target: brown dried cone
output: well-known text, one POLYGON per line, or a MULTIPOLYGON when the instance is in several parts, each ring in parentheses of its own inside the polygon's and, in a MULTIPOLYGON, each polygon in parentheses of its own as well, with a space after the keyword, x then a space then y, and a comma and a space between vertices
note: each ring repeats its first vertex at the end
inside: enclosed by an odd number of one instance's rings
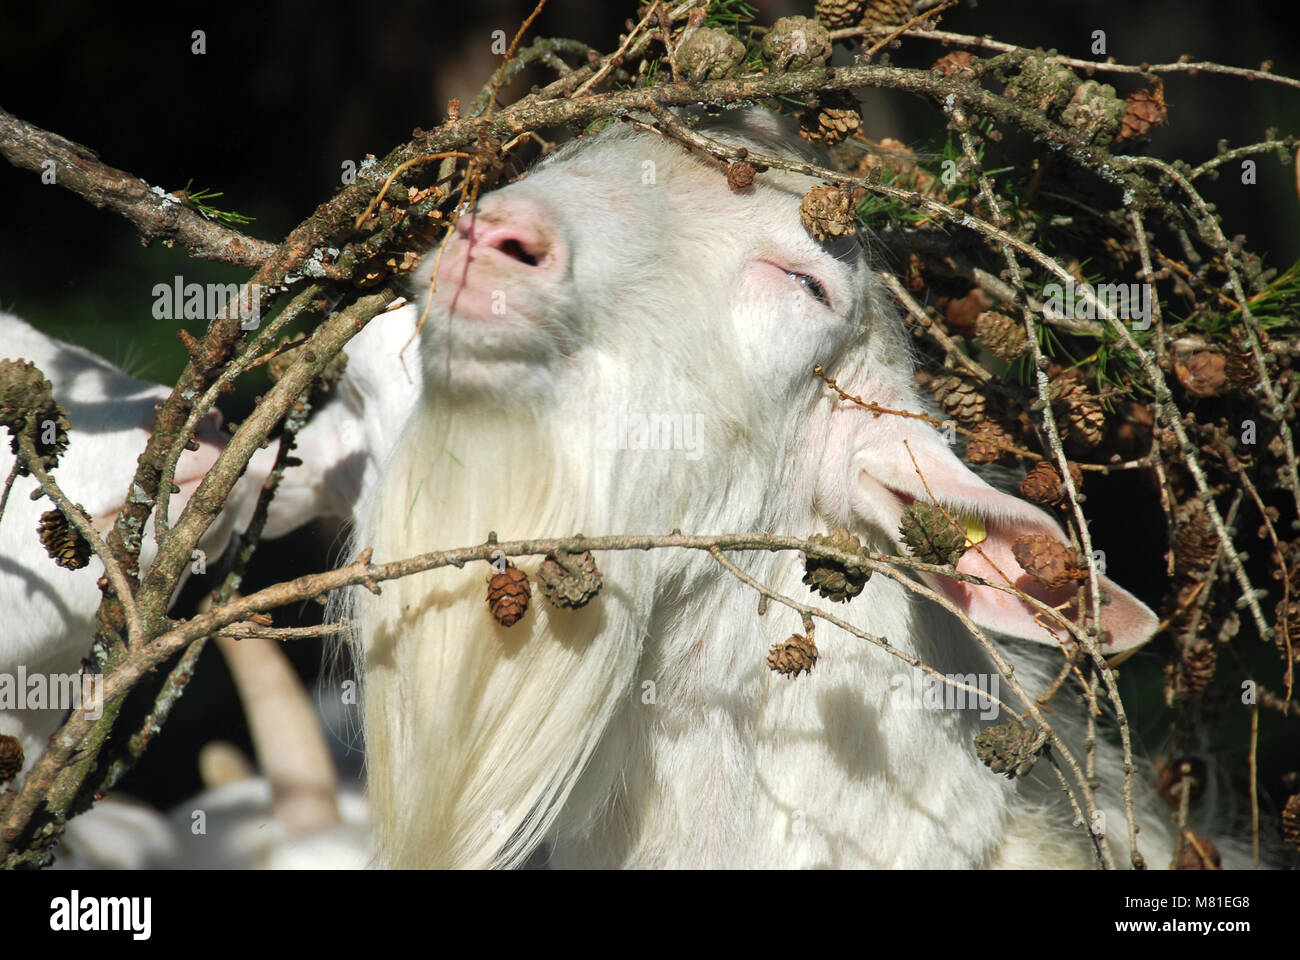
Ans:
POLYGON ((832 53, 832 44, 826 27, 817 21, 803 16, 791 16, 778 19, 762 40, 760 49, 765 65, 774 72, 796 71, 827 63, 832 53))
POLYGON ((1176 870, 1214 870, 1221 869, 1221 857, 1212 841, 1206 837, 1194 836, 1191 841, 1186 842, 1179 853, 1176 870))
POLYGON ((883 138, 877 143, 866 141, 869 149, 859 157, 853 171, 857 176, 870 177, 876 180, 893 180, 893 185, 903 189, 911 189, 927 194, 938 181, 932 174, 918 166, 914 152, 905 144, 893 138, 883 138))
POLYGON ((1282 823, 1282 835, 1283 841, 1294 849, 1300 852, 1300 794, 1295 794, 1289 798, 1283 808, 1281 817, 1282 823))
MULTIPOLYGON (((71 427, 66 410, 54 400, 52 385, 35 365, 28 360, 0 360, 0 426, 7 428, 12 435, 11 448, 16 457, 19 449, 18 436, 24 435, 30 436, 44 469, 52 469, 68 444, 68 431, 71 427), (46 443, 49 423, 53 425, 52 442, 46 443)), ((27 476, 29 472, 25 464, 20 462, 18 476, 27 476)))
POLYGON ((1226 373, 1226 357, 1221 353, 1211 350, 1200 350, 1184 359, 1175 360, 1174 371, 1177 378, 1190 397, 1207 398, 1218 396, 1226 392, 1228 388, 1228 379, 1226 373))
POLYGON ((1028 345, 1028 339, 1022 324, 1013 318, 997 311, 984 311, 977 317, 975 327, 978 338, 997 357, 1009 363, 1014 361, 1023 355, 1028 345))
POLYGON ((1165 692, 1166 702, 1171 705, 1181 697, 1198 695, 1208 689, 1213 680, 1217 664, 1218 649, 1211 640, 1205 637, 1187 638, 1181 642, 1175 661, 1165 665, 1165 692))
POLYGON ((567 609, 575 609, 583 607, 598 594, 602 586, 602 576, 589 550, 565 555, 563 564, 554 552, 547 555, 537 572, 536 577, 543 594, 552 605, 567 609))
MULTIPOLYGON (((1066 489, 1061 475, 1054 464, 1046 460, 1041 460, 1030 470, 1022 481, 1020 487, 1022 495, 1032 502, 1043 505, 1058 505, 1066 500, 1066 489)), ((1075 463, 1067 461, 1076 490, 1081 488, 1083 480, 1081 471, 1075 463)))
POLYGON ((523 617, 528 607, 531 590, 527 576, 523 571, 509 564, 504 572, 495 573, 487 579, 488 587, 487 600, 491 614, 503 627, 511 626, 523 617))
POLYGON ((1167 107, 1164 97, 1162 84, 1157 84, 1155 91, 1141 90, 1128 95, 1125 101, 1125 113, 1121 121, 1121 126, 1116 141, 1124 141, 1147 135, 1152 127, 1163 125, 1167 120, 1167 107))
POLYGON ((721 28, 701 27, 693 31, 682 43, 677 52, 677 66, 680 79, 693 82, 722 79, 736 75, 745 58, 745 47, 742 42, 721 28))
POLYGON ((1016 720, 1009 720, 983 729, 975 738, 976 755, 995 773, 1004 774, 1010 779, 1027 774, 1035 763, 1039 752, 1034 749, 1035 734, 1016 720))
POLYGON ((806 110, 800 116, 799 135, 809 142, 829 146, 842 142, 853 135, 861 126, 862 120, 856 98, 846 91, 823 94, 817 105, 806 110))
POLYGON ((1123 459, 1136 458, 1148 452, 1156 441, 1154 434, 1154 415, 1149 405, 1136 401, 1129 401, 1122 406, 1122 417, 1115 430, 1115 451, 1123 459))
POLYGON ((0 734, 0 784, 4 784, 17 776, 21 769, 24 761, 24 753, 21 741, 10 735, 0 734))
MULTIPOLYGON (((835 561, 806 554, 803 582, 823 597, 834 602, 845 602, 861 593, 872 572, 866 567, 846 566, 835 561)), ((863 554, 861 542, 845 528, 839 528, 829 535, 814 534, 808 538, 810 543, 821 544, 852 554, 863 554)))
POLYGON ((49 555, 59 566, 74 570, 87 566, 91 553, 91 548, 80 532, 75 529, 60 510, 56 509, 42 513, 38 533, 41 542, 49 555))
MULTIPOLYGON (((1259 381, 1259 372, 1253 355, 1248 351, 1229 348, 1225 354, 1224 373, 1230 383, 1235 386, 1248 389, 1254 387, 1259 381)), ((1239 340, 1244 338, 1244 330, 1242 336, 1239 340)))
POLYGON ((1199 580, 1215 560, 1219 547, 1219 537, 1202 502, 1198 499, 1185 502, 1177 507, 1174 512, 1175 529, 1173 543, 1176 577, 1186 580, 1199 580))
POLYGON ((1089 446, 1094 446, 1102 442, 1105 423, 1105 412, 1100 403, 1088 393, 1086 386, 1078 378, 1068 377, 1053 381, 1049 388, 1049 398, 1063 410, 1067 428, 1071 436, 1089 446))
POLYGON ((953 375, 939 375, 932 380, 930 386, 936 399, 946 413, 963 422, 971 423, 983 420, 987 409, 987 399, 975 383, 953 375))
POLYGON ((943 312, 944 320, 950 332, 968 335, 973 333, 976 320, 980 314, 986 311, 992 302, 991 298, 978 288, 973 288, 961 298, 939 298, 936 304, 943 312))
POLYGON ((930 68, 950 76, 956 73, 960 76, 966 76, 975 74, 974 65, 976 58, 968 51, 959 51, 950 52, 937 60, 930 68))
POLYGON ((816 0, 814 11, 815 17, 829 29, 838 29, 856 26, 861 23, 865 15, 865 9, 866 3, 862 0, 816 0))
POLYGON ((996 462, 1007 452, 1007 445, 1014 444, 1014 438, 995 421, 985 420, 977 425, 973 431, 975 435, 968 440, 963 457, 972 464, 984 464, 996 462))
POLYGON ((754 166, 746 161, 737 161, 728 164, 726 170, 727 183, 730 189, 737 192, 751 186, 754 180, 756 172, 754 166))
POLYGON ((1072 581, 1085 579, 1088 575, 1087 568, 1079 564, 1076 553, 1070 546, 1047 535, 1036 534, 1019 537, 1013 544, 1013 555, 1023 570, 1036 580, 1050 588, 1062 587, 1072 581))
POLYGON ((900 536, 914 557, 924 562, 939 565, 955 565, 967 548, 967 537, 965 532, 948 519, 937 505, 917 501, 904 507, 900 523, 900 536))
POLYGON ((913 7, 912 0, 867 0, 864 21, 864 25, 878 27, 895 27, 900 26, 911 19, 913 7))
POLYGON ((767 666, 774 671, 788 677, 794 678, 805 672, 810 673, 819 657, 817 648, 811 637, 794 634, 786 642, 775 644, 771 649, 766 660, 767 666))
POLYGON ((856 210, 851 193, 832 185, 823 184, 812 188, 802 199, 800 206, 801 221, 805 227, 819 242, 856 233, 856 210))

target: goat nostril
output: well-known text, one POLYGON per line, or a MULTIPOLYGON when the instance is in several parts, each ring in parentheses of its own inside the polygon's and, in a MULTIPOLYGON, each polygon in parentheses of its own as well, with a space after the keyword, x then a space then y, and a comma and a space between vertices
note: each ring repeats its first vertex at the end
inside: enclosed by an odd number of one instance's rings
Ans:
POLYGON ((510 237, 495 245, 496 249, 507 256, 529 266, 538 266, 538 258, 526 248, 517 238, 510 237))
POLYGON ((526 207, 519 209, 497 205, 487 214, 468 218, 462 217, 457 227, 459 237, 465 244, 470 260, 478 254, 491 254, 506 258, 519 266, 542 271, 554 270, 562 256, 563 246, 543 214, 526 207))

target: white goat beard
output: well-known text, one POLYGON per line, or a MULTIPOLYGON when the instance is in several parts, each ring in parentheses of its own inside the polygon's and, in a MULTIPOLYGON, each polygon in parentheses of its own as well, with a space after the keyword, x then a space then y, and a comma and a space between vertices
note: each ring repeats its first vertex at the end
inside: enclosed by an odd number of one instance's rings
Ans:
MULTIPOLYGON (((518 865, 550 826, 628 685, 638 652, 610 622, 624 615, 608 587, 600 602, 581 610, 552 610, 535 592, 525 617, 507 630, 494 622, 485 603, 489 565, 475 562, 462 570, 447 567, 383 584, 381 597, 361 593, 355 598, 361 623, 363 699, 369 790, 377 824, 380 862, 388 866, 473 868, 518 865)), ((435 412, 427 407, 411 421, 386 476, 359 523, 356 544, 374 546, 376 562, 478 543, 494 528, 501 540, 561 536, 594 529, 583 465, 560 461, 551 438, 525 412, 460 408, 435 412)), ((541 558, 524 558, 518 566, 533 575, 541 558)))

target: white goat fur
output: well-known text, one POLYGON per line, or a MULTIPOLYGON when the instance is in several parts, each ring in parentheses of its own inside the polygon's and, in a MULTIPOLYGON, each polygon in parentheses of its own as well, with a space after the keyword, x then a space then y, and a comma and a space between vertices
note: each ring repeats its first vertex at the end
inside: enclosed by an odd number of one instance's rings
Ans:
MULTIPOLYGON (((618 126, 562 150, 522 180, 484 198, 474 222, 482 229, 521 217, 566 259, 564 271, 511 270, 490 256, 465 267, 462 236, 448 250, 421 343, 425 391, 381 484, 359 517, 354 544, 374 546, 376 562, 482 541, 491 529, 503 540, 573 534, 766 532, 803 536, 847 525, 874 551, 895 551, 900 513, 908 498, 928 499, 907 450, 942 504, 985 520, 990 555, 1018 573, 1007 546, 1021 532, 1062 534, 1044 513, 983 483, 924 422, 872 415, 836 400, 810 372, 818 362, 849 392, 891 408, 924 409, 910 382, 913 365, 902 323, 880 295, 860 250, 821 247, 800 226, 798 200, 815 181, 771 171, 737 195, 720 174, 662 138, 618 126), (623 412, 704 414, 703 456, 607 448, 597 418, 623 412), (505 293, 507 315, 467 320, 455 311, 462 283, 505 293), (830 292, 828 310, 786 272, 816 275, 830 292)), ((600 552, 605 589, 580 612, 550 609, 536 593, 526 618, 508 630, 492 622, 484 605, 486 565, 439 570, 384 584, 382 595, 352 597, 360 631, 369 788, 383 865, 478 867, 519 865, 545 841, 552 865, 600 867, 1088 867, 1094 857, 1046 762, 1016 784, 990 773, 974 756, 975 712, 894 709, 890 682, 911 669, 887 653, 824 624, 816 633, 821 656, 813 673, 790 681, 763 665, 769 647, 800 631, 798 617, 777 604, 760 618, 755 594, 698 551, 600 552)), ((996 673, 990 659, 952 615, 877 573, 860 596, 833 612, 947 674, 996 673)), ((1060 664, 1057 642, 1018 605, 986 588, 963 601, 977 623, 1046 645, 1006 644, 1019 679, 1039 693, 1060 664)), ((1107 580, 1103 622, 1115 650, 1145 641, 1156 624, 1149 610, 1107 580)), ((798 553, 732 554, 746 572, 790 597, 808 598, 798 553)), ((1098 748, 1109 835, 1120 864, 1128 856, 1115 746, 1098 748)), ((1141 846, 1153 865, 1167 864, 1172 849, 1162 812, 1141 799, 1141 846)), ((760 149, 792 151, 765 114, 749 113, 740 138, 760 149)), ((1077 751, 1083 730, 1060 695, 1051 720, 1077 751)), ((971 551, 960 569, 986 574, 971 551)))

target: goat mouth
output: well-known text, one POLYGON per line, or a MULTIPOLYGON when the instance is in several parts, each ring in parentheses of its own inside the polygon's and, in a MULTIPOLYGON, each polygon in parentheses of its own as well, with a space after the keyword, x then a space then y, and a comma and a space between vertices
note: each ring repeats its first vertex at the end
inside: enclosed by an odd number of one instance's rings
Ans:
POLYGON ((454 358, 477 363, 547 365, 563 354, 564 324, 548 321, 545 296, 495 271, 470 269, 465 283, 448 276, 440 279, 425 335, 427 347, 454 358))
MULTIPOLYGON (((532 323, 536 321, 536 309, 547 297, 546 284, 538 282, 536 261, 521 247, 519 251, 508 252, 476 246, 472 249, 450 250, 439 270, 435 296, 452 321, 478 321, 489 324, 532 323)), ((542 265, 547 258, 543 253, 542 265)))

